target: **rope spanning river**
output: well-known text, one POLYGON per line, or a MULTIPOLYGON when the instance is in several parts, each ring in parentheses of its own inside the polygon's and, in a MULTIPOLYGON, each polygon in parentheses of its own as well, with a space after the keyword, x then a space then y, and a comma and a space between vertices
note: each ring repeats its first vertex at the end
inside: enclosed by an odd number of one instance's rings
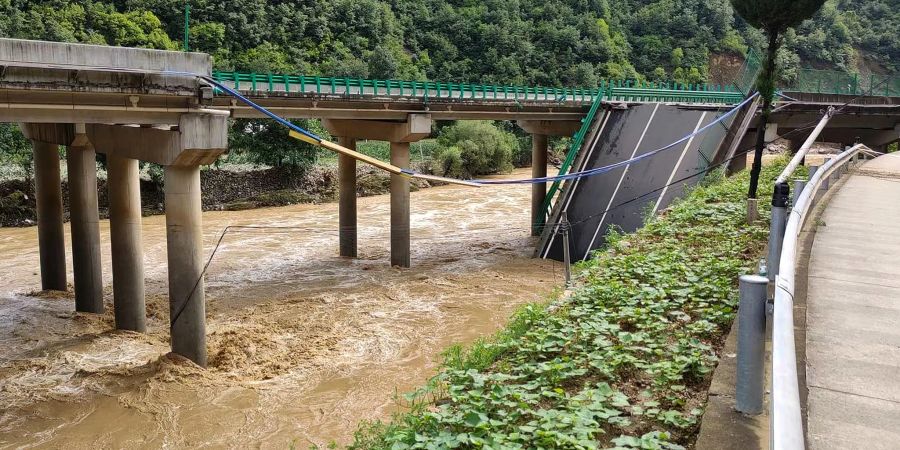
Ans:
MULTIPOLYGON (((210 368, 203 370, 167 353, 169 349, 164 216, 147 217, 143 221, 149 333, 114 332, 108 231, 108 222, 101 223, 107 313, 101 316, 75 313, 72 293, 49 294, 34 292, 40 285, 36 228, 0 229, 0 406, 0 448, 221 447, 305 448, 311 444, 348 443, 360 420, 387 419, 397 408, 393 396, 423 384, 436 370, 440 352, 452 343, 472 341, 499 328, 518 305, 546 298, 561 281, 562 271, 557 262, 531 259, 532 240, 528 235, 530 186, 515 185, 476 189, 453 185, 412 192, 412 269, 389 268, 389 196, 359 198, 359 259, 337 258, 337 204, 305 205, 235 212, 204 212, 204 239, 207 255, 226 225, 292 227, 279 230, 240 230, 228 233, 207 273, 207 326, 210 368)), ((508 177, 528 176, 523 169, 508 177)))

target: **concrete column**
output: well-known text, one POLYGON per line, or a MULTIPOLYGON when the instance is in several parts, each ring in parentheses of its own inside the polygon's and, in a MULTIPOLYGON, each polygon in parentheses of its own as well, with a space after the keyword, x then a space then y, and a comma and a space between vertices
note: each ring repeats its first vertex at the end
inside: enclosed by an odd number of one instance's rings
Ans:
MULTIPOLYGON (((547 176, 547 166, 548 136, 543 134, 532 134, 532 178, 538 178, 547 176)), ((545 200, 547 190, 546 183, 533 183, 532 190, 531 225, 532 235, 540 235, 542 230, 537 224, 542 222, 542 206, 545 200)))
POLYGON ((67 159, 70 205, 70 224, 72 240, 72 250, 76 311, 95 313, 102 313, 104 309, 103 299, 102 269, 100 257, 99 216, 97 193, 96 154, 92 145, 69 146, 67 150, 67 159))
POLYGON ((199 166, 182 167, 178 166, 165 166, 165 197, 169 290, 172 351, 188 358, 204 368, 207 362, 205 327, 205 308, 204 283, 201 275, 203 266, 201 199, 199 166))
POLYGON ((66 272, 63 215, 63 209, 58 145, 33 140, 34 154, 34 172, 36 195, 38 235, 40 259, 41 279, 42 289, 63 291, 67 290, 66 281, 66 272))
MULTIPOLYGON (((391 203, 391 230, 390 234, 391 250, 391 266, 410 267, 410 194, 408 177, 392 174, 390 183, 391 203)), ((410 159, 409 152, 410 143, 406 142, 391 142, 390 146, 391 152, 390 163, 402 168, 408 168, 410 159)))
MULTIPOLYGON (((350 156, 339 154, 338 159, 339 187, 339 240, 340 256, 353 258, 357 257, 357 193, 356 160, 350 156)), ((356 150, 356 138, 339 137, 338 141, 340 145, 352 150, 356 150)))
POLYGON ((137 160, 109 154, 107 158, 110 231, 112 258, 114 308, 116 328, 141 332, 146 332, 146 321, 144 275, 142 241, 142 222, 139 171, 139 166, 137 160))

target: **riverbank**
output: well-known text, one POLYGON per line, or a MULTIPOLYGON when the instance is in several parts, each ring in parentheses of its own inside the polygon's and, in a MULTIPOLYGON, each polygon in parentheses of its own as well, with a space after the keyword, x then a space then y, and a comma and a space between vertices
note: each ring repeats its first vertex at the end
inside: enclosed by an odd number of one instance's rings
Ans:
MULTIPOLYGON (((468 347, 454 347, 447 351, 443 369, 428 383, 407 397, 407 410, 386 423, 376 422, 361 426, 352 449, 455 447, 530 448, 688 448, 693 445, 704 409, 710 379, 736 313, 738 274, 754 272, 766 242, 766 223, 745 224, 745 198, 749 177, 746 171, 726 180, 712 176, 683 199, 632 235, 610 235, 607 248, 575 269, 576 286, 568 297, 551 308, 539 304, 522 308, 495 337, 468 347)), ((771 192, 771 181, 783 165, 784 159, 763 169, 759 193, 771 192)))
MULTIPOLYGON (((337 193, 337 170, 335 164, 317 164, 307 168, 259 168, 248 170, 233 170, 210 167, 201 171, 202 206, 204 211, 240 210, 308 203, 318 204, 335 201, 337 193)), ((20 178, 0 181, 0 227, 29 226, 36 224, 36 208, 33 182, 20 178)), ((358 165, 357 170, 357 193, 360 198, 389 192, 390 176, 385 172, 367 165, 358 165)), ((162 177, 143 177, 140 182, 143 216, 149 216, 164 213, 164 191, 162 177)), ((105 176, 98 178, 98 199, 100 218, 108 218, 108 193, 105 176)), ((69 216, 68 181, 63 179, 62 188, 65 219, 69 216)), ((414 179, 409 182, 412 191, 435 185, 424 180, 414 179)))

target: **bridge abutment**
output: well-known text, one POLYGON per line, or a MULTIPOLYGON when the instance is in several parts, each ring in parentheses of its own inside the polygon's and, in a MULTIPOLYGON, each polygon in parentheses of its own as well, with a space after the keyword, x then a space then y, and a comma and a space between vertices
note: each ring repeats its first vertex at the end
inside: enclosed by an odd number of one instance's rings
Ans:
POLYGON ((68 172, 70 207, 70 221, 76 312, 102 313, 104 309, 99 227, 99 214, 97 194, 96 152, 81 133, 76 142, 67 147, 66 157, 68 172))
POLYGON ((107 161, 110 233, 112 261, 114 308, 116 328, 140 332, 146 332, 146 320, 144 274, 142 239, 142 223, 139 169, 138 161, 113 154, 107 154, 107 161))
POLYGON ((62 194, 61 187, 60 164, 58 145, 51 143, 33 140, 34 156, 34 175, 35 183, 38 236, 40 260, 41 282, 42 290, 50 290, 63 291, 67 290, 62 194))

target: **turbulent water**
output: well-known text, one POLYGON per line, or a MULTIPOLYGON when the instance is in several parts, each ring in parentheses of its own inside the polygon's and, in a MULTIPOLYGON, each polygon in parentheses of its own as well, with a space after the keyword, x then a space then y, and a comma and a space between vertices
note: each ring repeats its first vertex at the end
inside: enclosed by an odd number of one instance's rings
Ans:
POLYGON ((337 258, 337 204, 305 205, 249 211, 204 213, 204 241, 208 255, 224 227, 231 225, 294 227, 280 230, 247 230, 227 234, 209 269, 206 286, 209 369, 203 370, 167 353, 169 348, 164 216, 143 219, 149 333, 113 332, 107 222, 101 224, 107 315, 75 314, 72 293, 56 295, 34 292, 40 285, 36 228, 0 230, 0 448, 241 447, 281 448, 349 442, 360 420, 387 419, 398 407, 393 396, 418 386, 434 373, 440 352, 450 344, 469 341, 497 330, 519 304, 543 299, 559 284, 562 274, 557 263, 530 259, 532 241, 528 234, 530 186, 473 189, 447 186, 412 193, 412 269, 389 268, 389 197, 383 196, 359 199, 359 259, 337 258))

